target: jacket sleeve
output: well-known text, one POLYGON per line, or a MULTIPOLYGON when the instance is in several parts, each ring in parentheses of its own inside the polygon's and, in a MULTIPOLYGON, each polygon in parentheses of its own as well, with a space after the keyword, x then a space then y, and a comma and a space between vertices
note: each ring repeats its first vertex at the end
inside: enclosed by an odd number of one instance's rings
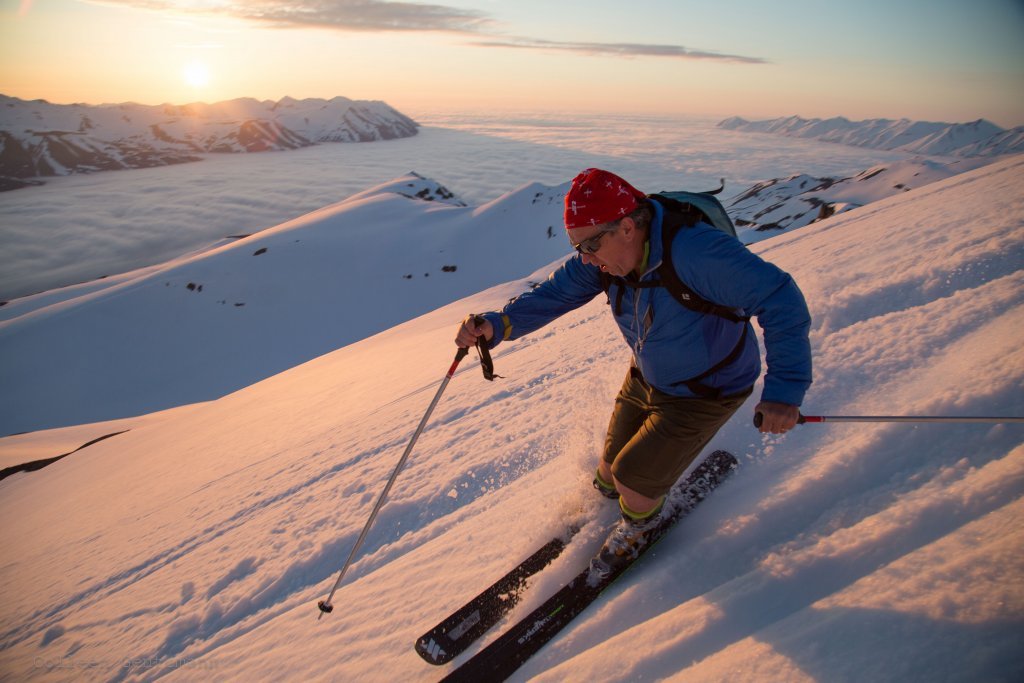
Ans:
POLYGON ((742 309, 747 316, 756 317, 763 331, 767 368, 761 400, 800 406, 812 380, 812 364, 809 337, 811 318, 802 292, 789 274, 753 253, 737 240, 713 228, 700 226, 689 236, 692 240, 677 240, 673 247, 673 260, 681 277, 700 295, 716 303, 742 309), (682 243, 689 242, 691 249, 682 243))
POLYGON ((599 272, 596 267, 584 264, 578 255, 573 255, 551 274, 546 281, 509 302, 501 311, 482 314, 492 325, 495 332, 491 344, 491 349, 504 340, 512 340, 526 335, 542 327, 560 316, 589 302, 602 290, 599 272))

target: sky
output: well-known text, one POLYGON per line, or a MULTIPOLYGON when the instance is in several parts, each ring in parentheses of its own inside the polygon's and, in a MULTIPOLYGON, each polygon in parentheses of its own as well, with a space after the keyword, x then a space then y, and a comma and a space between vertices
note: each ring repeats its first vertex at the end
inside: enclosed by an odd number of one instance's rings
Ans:
POLYGON ((1005 127, 1024 125, 1024 0, 862 0, 858 2, 727 0, 548 1, 438 0, 438 4, 361 0, 0 0, 0 94, 59 103, 139 102, 147 104, 219 101, 239 97, 266 99, 342 96, 385 101, 403 112, 521 110, 672 114, 760 117, 784 116, 912 119, 963 122, 984 118, 1005 127))

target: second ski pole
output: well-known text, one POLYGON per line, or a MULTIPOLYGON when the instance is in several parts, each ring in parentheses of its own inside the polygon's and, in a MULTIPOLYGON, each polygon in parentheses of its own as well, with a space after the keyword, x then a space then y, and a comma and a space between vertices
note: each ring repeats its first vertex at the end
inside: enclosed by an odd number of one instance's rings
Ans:
MULTIPOLYGON (((1006 416, 887 416, 883 415, 875 416, 809 416, 800 414, 797 424, 836 422, 883 422, 906 423, 1024 423, 1024 417, 1006 416)), ((757 412, 754 417, 754 426, 760 428, 763 421, 763 413, 757 412)))
MULTIPOLYGON (((333 611, 332 600, 342 581, 363 543, 399 474, 403 468, 414 446, 424 429, 432 413, 462 360, 468 355, 468 348, 460 347, 451 366, 441 383, 439 388, 418 425, 411 439, 374 506, 368 519, 357 539, 327 598, 318 602, 319 613, 318 622, 325 614, 333 611)), ((477 344, 485 379, 492 380, 499 376, 494 374, 492 361, 487 346, 487 340, 479 339, 477 344)), ((474 320, 478 325, 484 321, 478 316, 474 316, 474 320)))
POLYGON ((455 359, 443 380, 437 392, 420 422, 393 472, 373 508, 370 516, 355 543, 326 600, 317 602, 320 612, 318 620, 326 613, 330 613, 333 609, 332 600, 343 579, 374 522, 400 472, 404 466, 416 442, 423 431, 428 420, 460 363, 468 353, 468 348, 460 348, 457 353, 455 359))

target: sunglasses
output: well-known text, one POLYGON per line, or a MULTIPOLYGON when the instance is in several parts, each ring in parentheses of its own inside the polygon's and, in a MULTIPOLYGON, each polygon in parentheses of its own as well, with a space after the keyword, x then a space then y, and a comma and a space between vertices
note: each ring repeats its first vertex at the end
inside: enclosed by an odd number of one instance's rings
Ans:
POLYGON ((574 249, 581 254, 586 254, 591 255, 596 253, 601 247, 601 240, 604 235, 614 232, 614 228, 605 229, 593 236, 573 245, 574 249))

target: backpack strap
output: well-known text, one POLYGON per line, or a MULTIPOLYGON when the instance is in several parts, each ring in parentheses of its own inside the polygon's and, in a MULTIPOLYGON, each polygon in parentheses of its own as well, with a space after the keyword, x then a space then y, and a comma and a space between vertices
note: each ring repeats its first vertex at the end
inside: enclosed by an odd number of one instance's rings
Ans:
POLYGON ((643 289, 659 287, 663 286, 660 281, 640 281, 632 277, 627 277, 613 276, 604 271, 600 271, 599 275, 602 288, 606 295, 609 305, 613 306, 615 315, 620 315, 622 311, 622 304, 625 292, 627 288, 634 289, 643 289), (611 296, 610 289, 613 284, 617 287, 615 295, 615 299, 614 304, 611 300, 611 296))
POLYGON ((622 279, 611 275, 602 270, 598 272, 602 289, 606 295, 607 301, 613 308, 615 315, 621 314, 624 289, 621 283, 617 290, 616 301, 612 304, 610 290, 612 284, 616 284, 615 281, 622 279))
POLYGON ((738 315, 733 309, 706 300, 693 291, 678 275, 672 261, 672 244, 677 234, 683 227, 691 228, 699 222, 710 222, 700 209, 689 203, 683 203, 658 195, 654 195, 665 208, 662 221, 662 262, 658 269, 661 283, 682 306, 703 314, 714 315, 733 322, 744 323, 750 320, 749 316, 738 315))

